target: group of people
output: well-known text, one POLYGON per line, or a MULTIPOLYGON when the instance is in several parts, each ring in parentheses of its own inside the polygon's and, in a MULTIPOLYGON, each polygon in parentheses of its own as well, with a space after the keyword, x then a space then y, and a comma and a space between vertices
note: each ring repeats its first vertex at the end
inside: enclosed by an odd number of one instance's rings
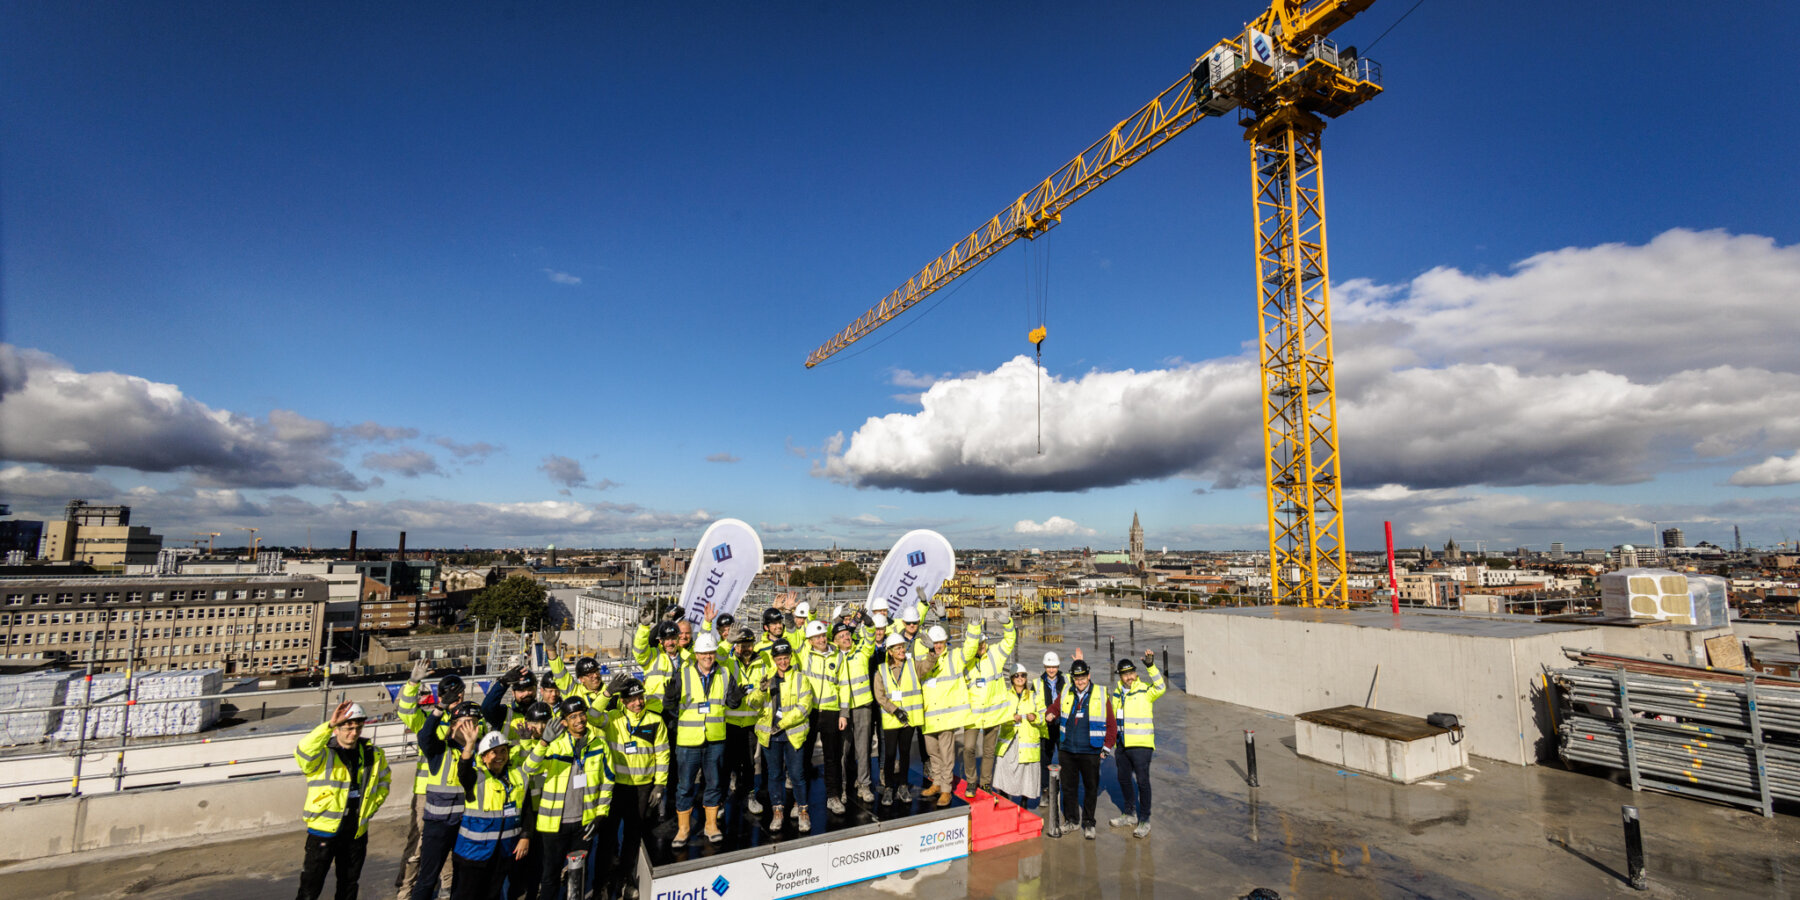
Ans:
MULTIPOLYGON (((675 609, 659 621, 648 609, 632 641, 641 674, 603 678, 598 660, 582 656, 569 668, 558 645, 541 675, 516 665, 476 705, 457 674, 439 678, 434 697, 422 690, 429 664, 420 661, 396 698, 399 717, 418 739, 409 840, 397 900, 433 900, 447 886, 452 900, 563 899, 571 852, 587 851, 584 883, 635 898, 637 852, 649 828, 673 817, 672 846, 723 841, 722 808, 769 814, 769 832, 812 832, 810 789, 822 775, 827 811, 841 815, 854 796, 867 805, 951 804, 960 776, 965 800, 986 790, 1034 807, 1059 764, 1064 829, 1046 830, 1053 837, 1079 828, 1093 840, 1101 759, 1115 755, 1124 808, 1110 823, 1148 835, 1154 701, 1164 693, 1163 677, 1146 651, 1141 676, 1132 660, 1119 660, 1114 688, 1098 690, 1078 649, 1065 677, 1053 651, 1036 677, 1012 659, 1017 626, 1005 616, 995 637, 971 620, 954 643, 944 623, 924 628, 916 605, 891 623, 885 613, 840 605, 824 618, 793 602, 764 610, 756 630, 708 607, 696 625, 675 609), (915 788, 910 775, 914 748, 921 754, 922 784, 915 788)), ((369 820, 388 795, 386 755, 359 734, 367 714, 356 704, 342 704, 301 742, 295 756, 308 778, 306 855, 299 898, 318 897, 329 867, 336 867, 339 900, 355 897, 369 820)))

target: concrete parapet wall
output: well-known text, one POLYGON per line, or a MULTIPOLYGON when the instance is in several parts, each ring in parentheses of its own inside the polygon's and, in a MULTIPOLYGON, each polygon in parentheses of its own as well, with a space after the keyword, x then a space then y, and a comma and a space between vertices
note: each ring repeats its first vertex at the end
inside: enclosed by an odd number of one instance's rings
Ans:
MULTIPOLYGON (((261 776, 217 783, 100 794, 0 807, 6 826, 7 841, 0 842, 0 861, 15 862, 82 851, 114 848, 286 825, 299 834, 305 789, 304 778, 296 774, 261 776)), ((410 811, 413 765, 407 763, 394 766, 392 794, 376 816, 377 822, 406 817, 410 811)))
POLYGON ((1182 610, 1161 610, 1106 606, 1089 602, 1084 605, 1081 611, 1094 614, 1104 618, 1123 619, 1178 625, 1185 624, 1190 613, 1182 610))

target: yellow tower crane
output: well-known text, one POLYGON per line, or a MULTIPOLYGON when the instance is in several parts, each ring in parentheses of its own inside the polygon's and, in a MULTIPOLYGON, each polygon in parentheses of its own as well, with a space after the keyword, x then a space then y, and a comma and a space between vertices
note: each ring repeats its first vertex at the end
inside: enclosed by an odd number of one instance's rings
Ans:
POLYGON ((260 538, 256 537, 259 528, 252 527, 238 526, 236 530, 243 530, 248 532, 250 537, 248 555, 249 561, 255 561, 260 538))
MULTIPOLYGON (((1328 40, 1328 34, 1370 6, 1374 0, 1272 0, 1268 9, 1238 34, 1213 46, 1186 75, 927 266, 812 353, 805 362, 809 369, 875 330, 1022 237, 1033 240, 1061 222, 1063 210, 1201 119, 1235 111, 1252 151, 1252 188, 1271 582, 1275 602, 1342 605, 1348 601, 1320 139, 1325 123, 1381 93, 1379 66, 1328 40)), ((1041 343, 1041 328, 1029 339, 1041 343)))
MULTIPOLYGON (((214 548, 213 539, 223 535, 219 532, 196 532, 191 534, 196 538, 204 537, 207 538, 207 550, 209 557, 213 552, 214 548)), ((199 542, 194 541, 197 548, 199 542)))

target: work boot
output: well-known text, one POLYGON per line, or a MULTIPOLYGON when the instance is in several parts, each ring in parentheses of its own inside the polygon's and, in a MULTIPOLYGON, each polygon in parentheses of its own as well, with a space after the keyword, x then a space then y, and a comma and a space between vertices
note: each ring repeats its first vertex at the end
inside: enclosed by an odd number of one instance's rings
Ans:
POLYGON ((834 796, 827 800, 827 807, 830 812, 836 814, 843 814, 845 811, 845 806, 842 800, 834 796))
POLYGON ((1148 820, 1144 820, 1134 829, 1133 833, 1136 838, 1144 838, 1151 832, 1151 824, 1148 820))
POLYGON ((976 798, 976 787, 972 784, 965 783, 964 799, 968 801, 974 801, 976 798))
POLYGON ((808 806, 800 804, 797 808, 797 832, 804 834, 810 832, 811 826, 808 806))
MULTIPOLYGON (((867 784, 858 785, 857 793, 860 800, 865 803, 873 803, 875 798, 871 786, 867 784)), ((888 799, 883 802, 891 802, 888 799)))
POLYGON ((948 806, 953 798, 953 791, 943 791, 938 794, 935 805, 940 808, 948 806))
POLYGON ((919 794, 920 799, 929 799, 943 792, 943 789, 934 784, 928 784, 919 794))
POLYGON ((988 794, 993 795, 994 793, 991 781, 984 781, 980 786, 980 791, 988 794))
POLYGON ((760 815, 763 811, 764 807, 753 791, 747 797, 747 808, 752 815, 760 815))
POLYGON ((774 806, 770 826, 770 831, 777 834, 785 827, 785 808, 780 806, 774 806))
POLYGON ((1082 830, 1084 837, 1088 840, 1096 840, 1096 829, 1094 825, 1085 825, 1082 830))
POLYGON ((1109 823, 1111 827, 1131 827, 1136 825, 1138 821, 1134 814, 1125 814, 1111 818, 1109 823))
POLYGON ((678 826, 677 831, 671 841, 671 846, 678 848, 685 847, 690 834, 691 810, 678 810, 676 814, 678 826))
POLYGON ((880 805, 885 807, 894 804, 895 796, 894 792, 891 788, 885 787, 881 790, 880 797, 880 805))
POLYGON ((722 842, 723 836, 718 824, 719 807, 704 807, 705 820, 704 825, 704 833, 709 842, 716 844, 722 842))

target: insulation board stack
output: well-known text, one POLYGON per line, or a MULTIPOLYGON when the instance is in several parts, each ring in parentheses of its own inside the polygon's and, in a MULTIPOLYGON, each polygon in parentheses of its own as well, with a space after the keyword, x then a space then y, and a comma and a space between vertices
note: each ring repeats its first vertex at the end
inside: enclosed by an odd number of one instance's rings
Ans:
MULTIPOLYGON (((129 707, 109 707, 89 710, 85 712, 87 740, 121 736, 129 714, 129 734, 134 737, 150 737, 197 733, 211 726, 219 717, 221 700, 184 700, 171 703, 145 703, 141 701, 191 697, 220 693, 223 673, 216 669, 170 671, 147 674, 135 680, 134 693, 140 704, 129 707)), ((95 675, 92 684, 92 703, 108 703, 126 700, 127 679, 123 673, 95 675)), ((81 737, 83 714, 81 710, 68 710, 55 736, 58 741, 74 741, 81 737)), ((67 693, 69 705, 77 705, 87 700, 87 687, 83 681, 70 682, 67 693)))
POLYGON ((1603 613, 1612 616, 1656 619, 1680 625, 1696 625, 1694 610, 1695 600, 1690 594, 1688 576, 1665 569, 1629 568, 1600 575, 1601 602, 1603 613))
POLYGON ((1708 626, 1724 626, 1729 624, 1729 617, 1727 597, 1728 581, 1722 577, 1694 575, 1688 576, 1690 597, 1692 598, 1696 624, 1708 626))
MULTIPOLYGON (((0 711, 59 705, 63 703, 71 674, 67 672, 44 672, 28 674, 0 676, 0 711)), ((60 723, 60 713, 55 711, 0 714, 0 744, 9 745, 32 743, 44 740, 60 723)))

